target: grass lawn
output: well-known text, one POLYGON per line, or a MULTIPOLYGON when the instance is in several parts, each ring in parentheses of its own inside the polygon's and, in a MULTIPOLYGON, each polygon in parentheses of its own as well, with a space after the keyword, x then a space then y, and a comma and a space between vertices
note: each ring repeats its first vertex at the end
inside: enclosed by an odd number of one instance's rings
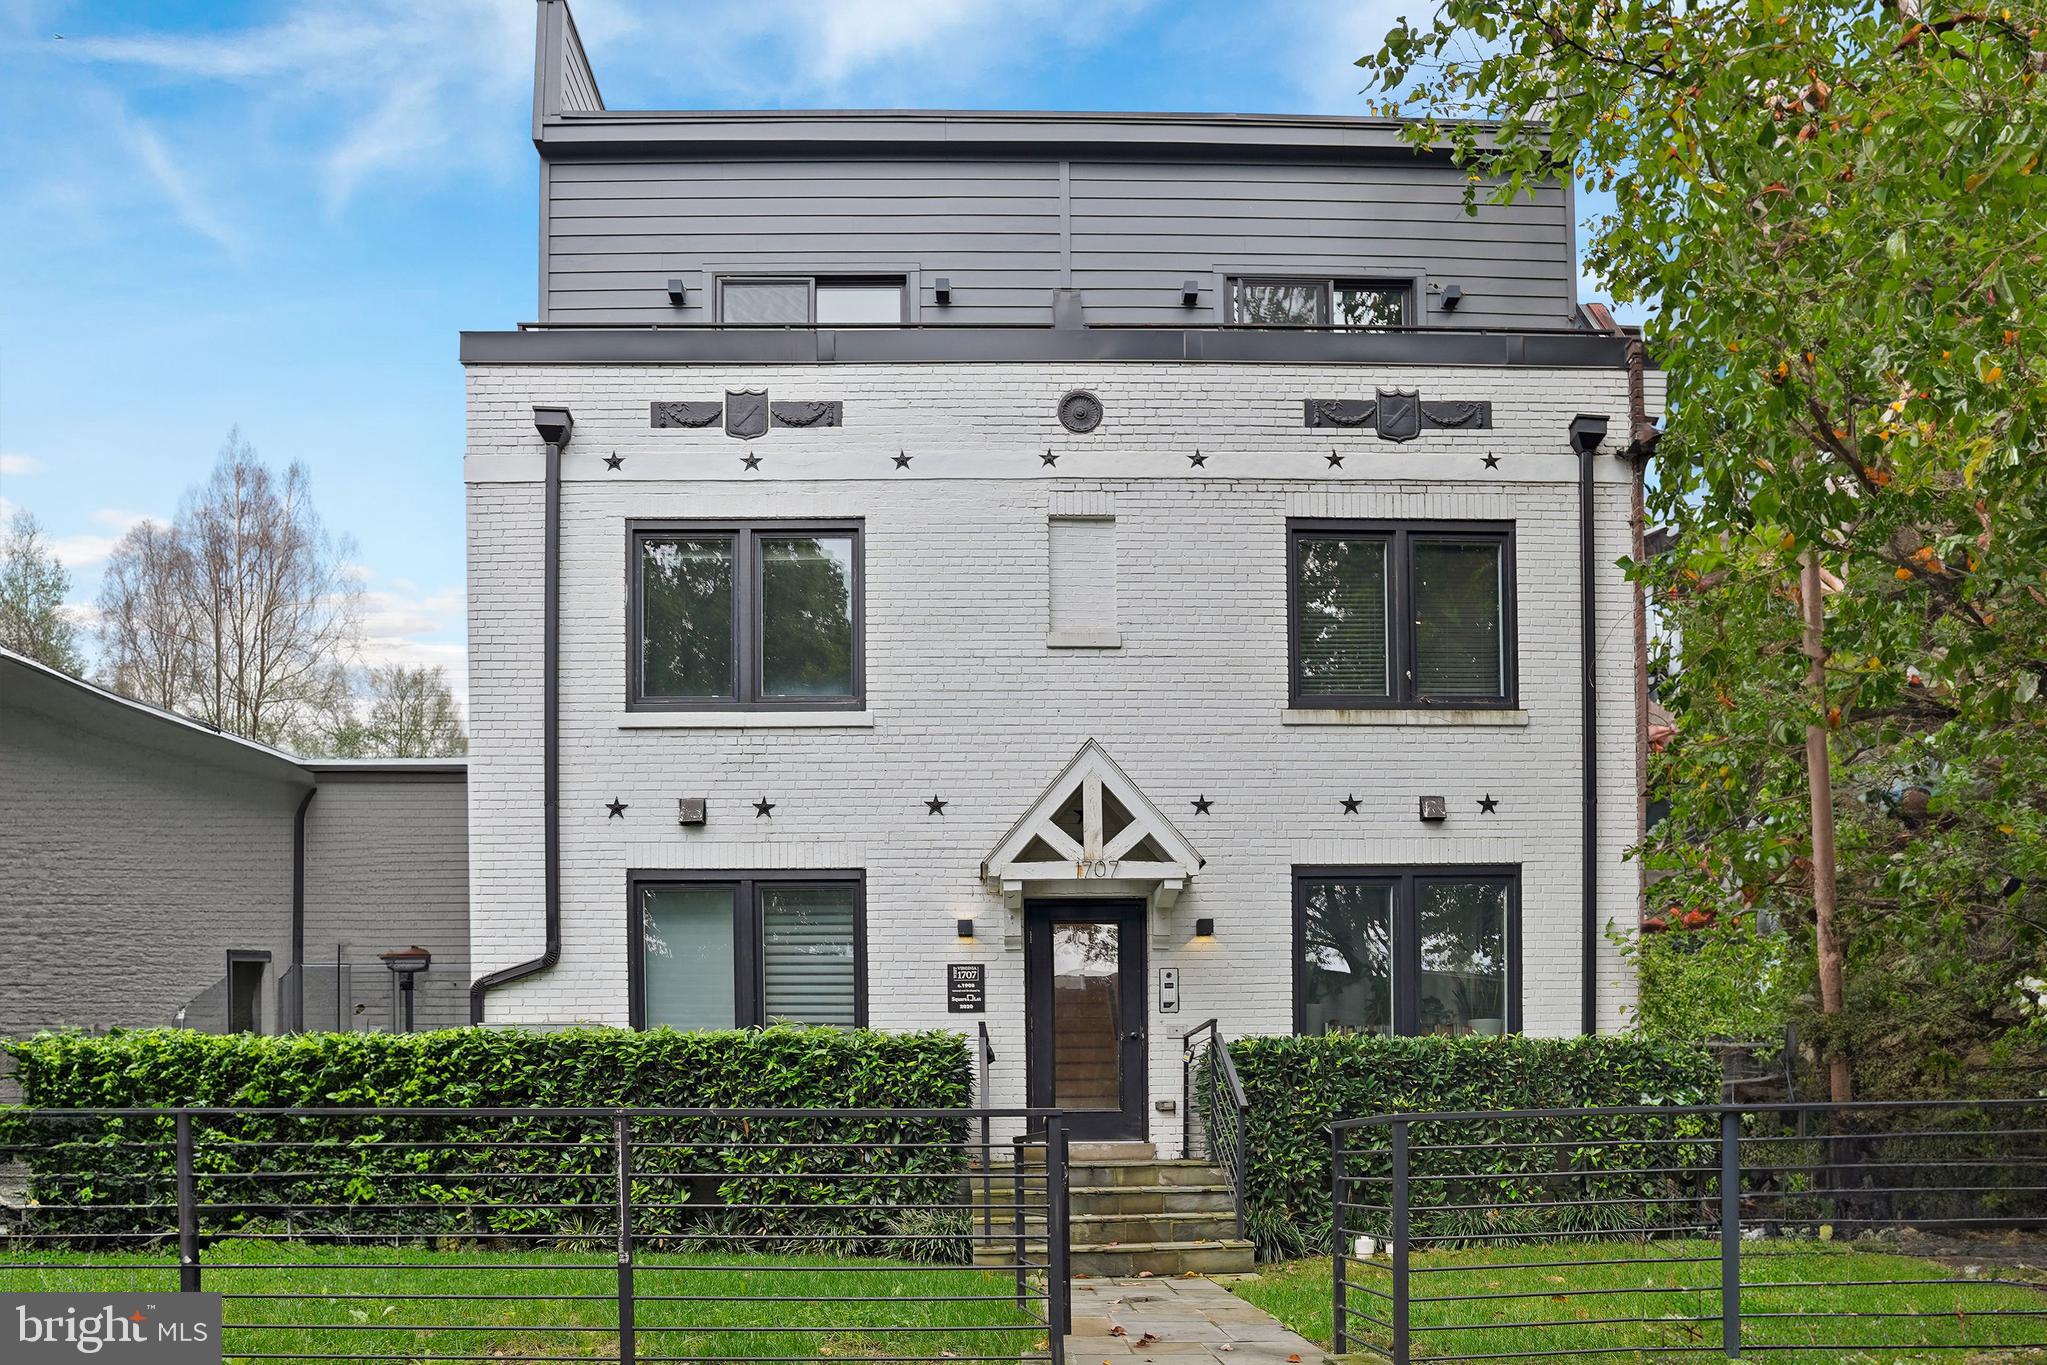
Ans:
MULTIPOLYGON (((427 1355, 520 1359, 617 1357, 616 1273, 605 1251, 440 1251, 413 1247, 237 1241, 214 1244, 204 1254, 202 1289, 225 1293, 225 1353, 230 1361, 245 1353, 348 1354, 400 1361, 427 1355)), ((1045 1330, 1014 1302, 1015 1273, 829 1257, 646 1253, 636 1258, 636 1329, 640 1359, 933 1357, 1012 1359, 1045 1349, 1045 1330), (962 1296, 962 1302, 918 1302, 933 1296, 962 1296)), ((0 1292, 176 1290, 177 1272, 165 1252, 58 1253, 0 1250, 0 1292), (65 1262, 61 1269, 24 1268, 24 1261, 65 1262)))
MULTIPOLYGON (((1598 1361, 1702 1358, 1696 1348, 1720 1346, 1718 1243, 1670 1240, 1647 1245, 1588 1242, 1436 1252, 1413 1256, 1410 1321, 1414 1358, 1487 1354, 1506 1361, 1518 1353, 1608 1350, 1598 1361), (1557 1262, 1636 1256, 1663 1257, 1663 1263, 1566 1266, 1557 1262), (1493 1295, 1456 1302, 1422 1302, 1424 1296, 1493 1295)), ((2015 1282, 1988 1263, 1974 1280, 1939 1262, 1843 1245, 1804 1242, 1743 1248, 1743 1344, 1753 1352, 1769 1346, 1803 1348, 1770 1353, 1775 1359, 1869 1362, 2047 1361, 2047 1349, 2021 1349, 2047 1342, 2047 1315, 2047 1292, 2047 1286, 2015 1282), (1913 1284, 1853 1287, 1841 1281, 1916 1280, 1913 1284), (1831 1312, 1882 1315, 1855 1319, 1801 1316, 1831 1312)), ((1331 1263, 1324 1258, 1262 1267, 1260 1277, 1231 1284, 1233 1291, 1324 1346, 1332 1343, 1331 1263)), ((1369 1328, 1382 1346, 1386 1331, 1355 1316, 1360 1309, 1385 1319, 1388 1303, 1354 1287, 1350 1291, 1353 1337, 1369 1328)), ((1353 1263, 1346 1281, 1390 1292, 1390 1263, 1383 1254, 1370 1263, 1353 1263)))

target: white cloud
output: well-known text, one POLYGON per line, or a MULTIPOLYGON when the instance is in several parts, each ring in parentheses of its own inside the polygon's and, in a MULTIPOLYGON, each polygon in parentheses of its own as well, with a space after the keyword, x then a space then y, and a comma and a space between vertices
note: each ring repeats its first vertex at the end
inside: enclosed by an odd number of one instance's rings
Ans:
POLYGON ((25 454, 8 452, 0 454, 0 476, 26 476, 40 473, 44 467, 39 460, 25 454))
POLYGON ((166 525, 164 519, 113 508, 100 508, 91 513, 91 521, 106 530, 99 532, 84 532, 63 536, 53 536, 49 543, 51 551, 66 568, 73 571, 96 566, 107 560, 122 536, 135 526, 147 522, 166 525))
POLYGON ((238 252, 243 246, 241 234, 229 225, 216 208, 214 195, 198 183, 195 172, 172 153, 156 130, 144 120, 126 116, 121 119, 121 133, 133 155, 187 228, 232 252, 238 252))
POLYGON ((361 652, 363 662, 370 665, 401 664, 408 667, 445 667, 456 698, 467 703, 466 645, 466 595, 461 587, 422 589, 408 580, 395 578, 380 586, 364 586, 360 600, 363 632, 361 652))

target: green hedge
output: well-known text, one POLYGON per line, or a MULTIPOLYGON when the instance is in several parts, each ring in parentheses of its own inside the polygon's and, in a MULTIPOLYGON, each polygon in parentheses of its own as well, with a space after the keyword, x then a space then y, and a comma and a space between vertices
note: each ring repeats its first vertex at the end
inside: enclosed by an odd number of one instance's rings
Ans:
MULTIPOLYGON (((1719 1097, 1719 1069, 1706 1051, 1629 1036, 1542 1038, 1524 1036, 1453 1038, 1335 1034, 1309 1037, 1263 1037, 1238 1040, 1229 1046, 1248 1099, 1246 1213, 1250 1233, 1269 1257, 1327 1251, 1330 1236, 1330 1123, 1389 1112, 1714 1103, 1719 1097)), ((1498 1129, 1482 1125, 1469 1132, 1442 1124, 1416 1142, 1498 1142, 1498 1129)), ((1488 1152, 1475 1169, 1502 1170, 1519 1157, 1488 1152)), ((1372 1156, 1353 1161, 1353 1174, 1384 1174, 1372 1156)), ((1669 1119, 1637 1121, 1642 1130, 1668 1135, 1669 1119)), ((1436 1202, 1418 1189, 1414 1203, 1436 1202)), ((1373 1146, 1379 1129, 1356 1144, 1373 1146)))
MULTIPOLYGON (((972 1102, 966 1040, 954 1032, 887 1033, 780 1027, 701 1033, 592 1029, 552 1032, 458 1029, 412 1034, 213 1035, 168 1029, 6 1040, 26 1104, 0 1113, 0 1141, 29 1147, 34 1216, 40 1229, 103 1235, 145 1228, 135 1208, 161 1209, 172 1187, 169 1119, 75 1120, 38 1117, 38 1109, 165 1107, 642 1107, 746 1109, 951 1109, 972 1102)), ((610 1121, 583 1118, 335 1117, 304 1120, 254 1115, 195 1120, 208 1234, 494 1237, 529 1246, 546 1236, 577 1245, 609 1226, 615 1166, 610 1121)), ((797 1246, 811 1233, 843 1250, 912 1252, 886 1238, 913 1206, 957 1201, 950 1181, 907 1177, 963 1170, 969 1125, 962 1119, 714 1120, 657 1117, 634 1120, 634 1204, 639 1233, 688 1246, 797 1246)))

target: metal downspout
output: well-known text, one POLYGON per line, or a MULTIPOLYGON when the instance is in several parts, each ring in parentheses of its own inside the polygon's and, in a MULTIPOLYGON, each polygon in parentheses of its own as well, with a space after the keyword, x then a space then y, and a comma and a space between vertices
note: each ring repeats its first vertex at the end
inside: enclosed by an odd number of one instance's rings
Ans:
POLYGON ((560 478, 561 453, 573 428, 566 410, 535 409, 535 423, 546 436, 544 480, 543 633, 543 837, 544 950, 539 957, 488 973, 473 982, 470 995, 470 1023, 484 1023, 486 994, 497 986, 546 971, 556 965, 561 956, 560 845, 558 798, 560 478), (542 413, 559 413, 560 423, 550 423, 542 413))
POLYGON ((294 818, 293 847, 293 878, 290 959, 292 986, 288 1003, 288 1029, 293 1032, 304 1031, 304 975, 306 860, 306 823, 309 808, 319 790, 315 786, 306 792, 297 806, 294 818))

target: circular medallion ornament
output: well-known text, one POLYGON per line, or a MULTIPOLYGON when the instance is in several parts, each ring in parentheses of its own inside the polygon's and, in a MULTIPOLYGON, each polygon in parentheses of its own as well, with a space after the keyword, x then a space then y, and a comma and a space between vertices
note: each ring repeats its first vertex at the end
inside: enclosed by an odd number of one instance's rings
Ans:
POLYGON ((1090 391, 1076 390, 1065 394, 1059 402, 1058 415, 1062 426, 1069 432, 1080 434, 1091 432, 1099 426, 1103 416, 1103 406, 1098 397, 1090 391))

